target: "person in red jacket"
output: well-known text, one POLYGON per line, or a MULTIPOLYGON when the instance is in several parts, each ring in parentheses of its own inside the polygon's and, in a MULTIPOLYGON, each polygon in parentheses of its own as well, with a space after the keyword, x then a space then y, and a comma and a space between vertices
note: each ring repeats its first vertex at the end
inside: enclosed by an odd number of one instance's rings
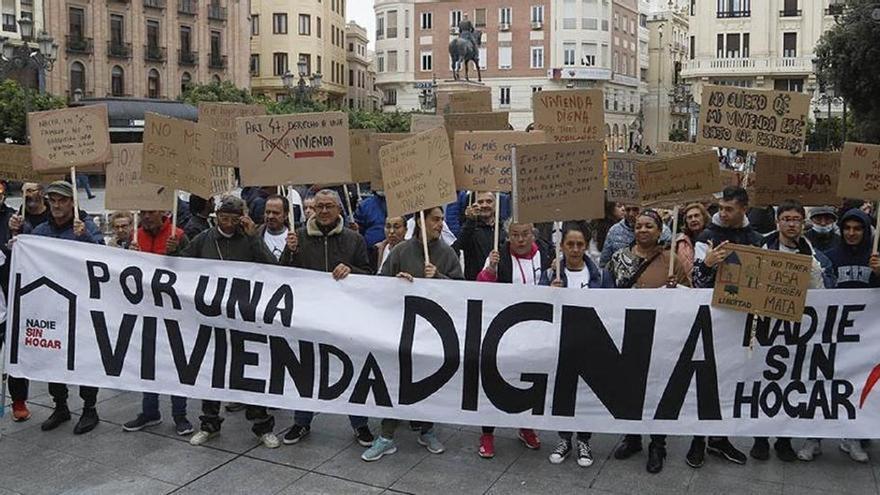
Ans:
MULTIPOLYGON (((140 211, 140 226, 135 234, 130 249, 138 251, 161 255, 165 255, 185 246, 188 242, 183 230, 172 225, 169 212, 163 211, 140 211)), ((159 410, 159 394, 143 392, 142 401, 142 412, 134 419, 124 424, 122 430, 132 432, 161 424, 161 414, 159 410)), ((184 436, 193 433, 193 427, 187 418, 187 401, 185 397, 171 396, 172 414, 175 425, 175 430, 178 435, 184 436)))

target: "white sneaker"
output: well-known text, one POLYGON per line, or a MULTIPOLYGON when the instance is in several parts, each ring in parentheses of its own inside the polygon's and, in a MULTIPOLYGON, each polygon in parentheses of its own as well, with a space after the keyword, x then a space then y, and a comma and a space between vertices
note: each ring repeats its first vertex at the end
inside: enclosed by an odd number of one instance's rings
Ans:
POLYGON ((864 450, 861 445, 860 440, 856 439, 843 439, 839 445, 840 450, 849 454, 850 458, 856 462, 865 463, 869 462, 869 456, 864 450))
POLYGON ((797 453, 798 460, 809 462, 817 456, 822 455, 821 444, 821 439, 808 438, 797 453))
POLYGON ((200 430, 193 435, 190 439, 190 444, 194 446, 199 446, 205 444, 209 440, 213 438, 219 434, 219 432, 209 432, 202 430, 200 430))
POLYGON ((280 447, 281 442, 275 434, 271 432, 263 434, 260 438, 261 443, 267 448, 274 449, 280 447))

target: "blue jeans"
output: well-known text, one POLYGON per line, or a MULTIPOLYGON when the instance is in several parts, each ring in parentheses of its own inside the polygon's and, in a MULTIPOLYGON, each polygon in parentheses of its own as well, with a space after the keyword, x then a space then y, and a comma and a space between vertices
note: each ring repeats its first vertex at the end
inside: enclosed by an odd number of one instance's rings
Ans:
POLYGON ((89 176, 85 174, 77 174, 76 179, 76 188, 83 188, 89 197, 93 195, 90 187, 90 183, 89 176))
MULTIPOLYGON (((142 414, 148 419, 152 420, 161 418, 161 415, 159 411, 159 395, 154 393, 143 393, 142 404, 142 414)), ((172 410, 172 417, 186 416, 187 400, 185 397, 171 396, 172 410)))
MULTIPOLYGON (((306 411, 295 411, 294 419, 295 419, 294 423, 298 426, 310 426, 315 413, 306 411)), ((357 429, 364 426, 367 426, 368 422, 368 418, 359 416, 349 416, 350 423, 353 429, 357 429)))

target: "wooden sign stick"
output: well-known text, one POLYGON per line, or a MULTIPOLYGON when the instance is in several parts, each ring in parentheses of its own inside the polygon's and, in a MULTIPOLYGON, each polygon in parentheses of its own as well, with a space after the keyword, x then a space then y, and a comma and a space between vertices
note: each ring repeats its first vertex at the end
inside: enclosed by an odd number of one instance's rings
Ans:
POLYGON ((354 211, 352 210, 352 206, 349 191, 347 184, 343 184, 343 192, 345 196, 345 199, 348 210, 349 221, 353 222, 354 216, 354 211))
POLYGON ((877 220, 874 233, 873 246, 872 254, 878 254, 878 242, 880 242, 880 211, 875 211, 875 215, 877 216, 877 220))
POLYGON ((499 224, 500 216, 500 192, 495 192, 495 201, 494 224, 494 249, 496 252, 499 248, 499 240, 500 228, 499 224))
POLYGON ((139 226, 139 216, 138 211, 134 211, 132 212, 133 216, 133 231, 132 238, 133 242, 137 243, 137 233, 139 226))
POLYGON ((554 232, 552 236, 555 245, 554 247, 556 251, 556 268, 555 281, 561 281, 562 255, 562 222, 554 222, 553 228, 554 232))
MULTIPOLYGON (((670 252, 670 258, 668 270, 668 277, 674 277, 674 262, 676 255, 677 248, 676 237, 677 232, 678 228, 679 218, 679 206, 675 205, 673 212, 672 237, 670 252)), ((662 231, 662 224, 661 226, 660 225, 662 231)))
POLYGON ((175 189, 173 194, 172 213, 172 223, 171 230, 172 234, 171 236, 172 238, 176 237, 176 230, 178 215, 178 191, 179 190, 175 189))
POLYGON ((430 263, 427 236, 427 229, 425 223, 425 219, 424 210, 420 210, 419 214, 420 216, 420 227, 421 225, 420 234, 422 240, 424 256, 425 264, 430 263))
POLYGON ((72 186, 73 201, 74 211, 74 216, 75 220, 80 220, 79 214, 78 191, 76 177, 76 167, 72 166, 70 169, 71 178, 72 186))

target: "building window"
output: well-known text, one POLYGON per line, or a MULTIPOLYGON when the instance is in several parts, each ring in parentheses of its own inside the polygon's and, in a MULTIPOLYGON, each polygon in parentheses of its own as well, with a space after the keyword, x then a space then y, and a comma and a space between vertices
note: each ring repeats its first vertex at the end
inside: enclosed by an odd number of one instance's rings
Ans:
POLYGON ((181 94, 185 93, 192 83, 192 79, 191 75, 187 72, 184 72, 181 77, 181 94))
POLYGON ((781 16, 785 17, 798 16, 802 13, 798 9, 798 0, 784 0, 784 4, 783 8, 784 10, 780 12, 781 16))
POLYGON ((774 81, 774 89, 780 91, 784 91, 803 92, 804 84, 804 79, 778 79, 774 81))
POLYGON ((300 35, 307 36, 311 35, 311 16, 307 14, 299 14, 298 34, 300 35))
POLYGON ((647 28, 647 15, 643 14, 640 14, 639 19, 639 23, 640 27, 647 28))
POLYGON ((284 75, 288 70, 288 57, 287 53, 273 53, 273 75, 278 76, 284 75))
POLYGON ((322 22, 321 17, 316 17, 316 37, 320 39, 321 37, 322 39, 322 22))
POLYGON ((409 39, 410 37, 410 23, 409 10, 407 10, 406 9, 404 18, 405 28, 405 39, 409 39))
POLYGON ((432 52, 429 51, 425 52, 421 52, 421 72, 429 72, 433 70, 433 57, 432 52))
POLYGON ((500 87, 500 98, 499 102, 500 106, 510 106, 510 93, 511 87, 500 87))
POLYGON ((499 46, 499 69, 512 69, 512 47, 508 46, 499 46))
POLYGON ((391 50, 387 52, 387 68, 388 72, 398 72, 398 52, 395 50, 391 50))
POLYGON ((499 23, 503 24, 512 25, 512 8, 508 7, 500 7, 499 10, 499 23))
MULTIPOLYGON (((312 74, 311 56, 310 54, 300 53, 298 59, 299 62, 305 62, 305 75, 309 75, 312 74)), ((336 79, 334 74, 335 66, 331 71, 331 79, 335 80, 336 79)))
POLYGON ((118 47, 122 45, 124 41, 124 18, 120 15, 110 14, 110 41, 112 46, 118 47))
POLYGON ((581 65, 588 67, 592 67, 596 66, 596 60, 598 52, 598 46, 593 43, 586 43, 582 44, 582 56, 581 65))
POLYGON ((387 28, 386 29, 386 39, 397 39, 398 21, 397 10, 391 10, 387 12, 386 17, 387 28))
POLYGON ((384 34, 385 18, 384 13, 376 16, 376 40, 380 40, 384 39, 384 34))
POLYGON ((160 77, 159 72, 155 69, 150 69, 148 76, 148 83, 147 87, 148 91, 147 97, 152 99, 156 99, 160 98, 160 77))
POLYGON ((250 54, 250 75, 255 77, 259 77, 260 73, 260 61, 259 54, 250 54))
POLYGON ((180 26, 179 32, 180 50, 181 54, 192 54, 191 33, 191 28, 188 26, 180 26))
POLYGON ((210 56, 212 61, 218 62, 213 65, 218 66, 220 60, 222 56, 222 48, 221 33, 218 31, 210 31, 210 56))
POLYGON ((584 0, 583 7, 582 28, 590 30, 598 30, 599 26, 599 18, 602 16, 599 8, 598 0, 584 0))
POLYGON ((316 73, 324 74, 323 73, 322 57, 318 54, 316 57, 316 62, 315 69, 316 73))
POLYGON ((531 69, 540 69, 544 67, 544 47, 531 47, 531 69))
POLYGON ((716 0, 717 4, 717 18, 727 18, 750 17, 750 0, 716 0))
POLYGON ((486 17, 487 17, 485 8, 477 8, 474 12, 474 27, 486 27, 486 17))
POLYGON ((112 96, 119 97, 124 96, 124 72, 122 68, 117 65, 112 68, 111 73, 111 92, 112 96))
POLYGON ((742 49, 742 54, 743 58, 748 58, 750 55, 749 50, 750 34, 745 32, 742 36, 742 44, 743 42, 742 49))
POLYGON ((576 48, 576 43, 563 43, 563 51, 564 59, 563 64, 566 66, 571 66, 575 65, 575 61, 576 55, 575 56, 576 48))
POLYGON ((783 57, 788 58, 793 58, 797 56, 797 33, 791 32, 783 33, 783 57))
POLYGON ((695 36, 690 36, 689 49, 689 59, 694 60, 695 58, 695 36))
POLYGON ((71 7, 68 11, 69 15, 69 30, 68 32, 70 37, 77 40, 82 40, 85 36, 85 13, 83 9, 71 7))
POLYGON ((422 12, 420 16, 420 28, 423 30, 429 30, 433 29, 433 16, 432 12, 422 12))
POLYGON ((577 9, 576 0, 564 0, 563 9, 563 29, 577 29, 577 9))
POLYGON ((288 34, 288 21, 286 13, 273 13, 273 34, 288 34))
POLYGON ((462 12, 459 10, 451 10, 450 13, 450 26, 457 28, 461 22, 462 16, 462 12))
POLYGON ((390 106, 397 106, 397 91, 394 89, 387 89, 383 91, 383 104, 390 106))
POLYGON ((385 71, 385 58, 383 53, 378 53, 377 56, 377 72, 380 73, 384 73, 385 71))
POLYGON ((532 5, 531 8, 531 23, 544 23, 544 5, 532 5))
POLYGON ((690 0, 690 4, 689 15, 691 16, 695 16, 696 4, 696 0, 690 0))
POLYGON ((251 20, 251 36, 255 36, 259 35, 259 24, 260 16, 258 15, 252 15, 251 20))

